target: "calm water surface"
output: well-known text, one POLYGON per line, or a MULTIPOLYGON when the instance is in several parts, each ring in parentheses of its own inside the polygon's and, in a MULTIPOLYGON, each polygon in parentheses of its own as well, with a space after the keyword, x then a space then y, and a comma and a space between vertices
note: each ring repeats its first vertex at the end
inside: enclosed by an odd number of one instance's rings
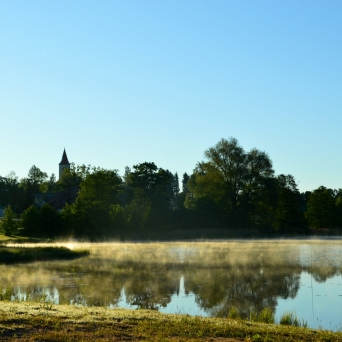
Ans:
POLYGON ((298 317, 306 320, 311 327, 335 330, 342 330, 342 247, 341 240, 332 240, 270 241, 198 242, 151 243, 61 244, 73 248, 86 248, 91 250, 90 256, 71 261, 43 262, 10 266, 0 265, 0 285, 13 287, 12 299, 21 301, 32 300, 44 300, 58 304, 154 309, 162 312, 209 316, 226 316, 230 307, 237 306, 243 316, 248 317, 251 311, 259 311, 266 307, 272 308, 278 318, 285 312, 294 311, 298 317))

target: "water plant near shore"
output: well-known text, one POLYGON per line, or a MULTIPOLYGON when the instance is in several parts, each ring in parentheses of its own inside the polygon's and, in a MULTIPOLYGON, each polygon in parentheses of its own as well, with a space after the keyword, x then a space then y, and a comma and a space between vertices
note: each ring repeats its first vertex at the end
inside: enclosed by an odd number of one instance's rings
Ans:
POLYGON ((259 322, 271 324, 275 323, 275 321, 274 312, 269 308, 265 308, 258 312, 253 312, 253 310, 250 314, 250 321, 255 322, 259 322))
POLYGON ((279 323, 283 325, 293 326, 298 327, 307 327, 308 325, 306 321, 298 318, 296 314, 293 312, 285 312, 281 317, 279 323))
MULTIPOLYGON (((301 319, 293 312, 284 312, 280 318, 279 322, 276 321, 274 313, 271 308, 266 307, 259 311, 253 310, 250 312, 249 321, 252 322, 256 322, 270 324, 277 324, 290 326, 297 327, 302 327, 307 328, 308 326, 307 321, 301 319)), ((243 319, 238 308, 232 305, 228 312, 227 318, 232 319, 239 320, 243 320, 243 319)))

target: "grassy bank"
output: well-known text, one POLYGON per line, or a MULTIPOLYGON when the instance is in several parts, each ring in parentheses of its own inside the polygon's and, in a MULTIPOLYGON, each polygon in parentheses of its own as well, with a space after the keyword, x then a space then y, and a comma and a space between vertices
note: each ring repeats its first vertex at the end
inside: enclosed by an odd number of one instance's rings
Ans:
POLYGON ((71 306, 29 303, 17 303, 2 301, 0 305, 0 340, 41 341, 114 341, 121 340, 138 341, 142 340, 151 341, 342 341, 342 333, 335 333, 326 331, 272 324, 258 323, 235 319, 225 319, 193 317, 182 315, 170 315, 162 314, 156 311, 139 310, 110 309, 94 307, 89 308, 71 306))
POLYGON ((21 263, 25 262, 40 261, 59 259, 71 259, 87 255, 89 255, 89 251, 83 250, 71 250, 65 247, 9 247, 3 244, 0 248, 0 264, 21 263))
POLYGON ((47 241, 47 239, 43 239, 28 237, 17 235, 8 236, 0 234, 0 244, 15 243, 36 243, 43 242, 47 241))

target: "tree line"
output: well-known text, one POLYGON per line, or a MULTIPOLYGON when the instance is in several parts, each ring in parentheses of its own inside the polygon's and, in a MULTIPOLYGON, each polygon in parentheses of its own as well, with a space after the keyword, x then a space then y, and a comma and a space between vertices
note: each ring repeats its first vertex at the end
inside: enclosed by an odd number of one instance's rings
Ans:
POLYGON ((255 148, 246 152, 234 137, 221 140, 215 145, 204 152, 205 160, 198 162, 191 175, 184 173, 180 181, 178 174, 159 167, 152 162, 145 162, 126 168, 123 176, 118 175, 118 171, 82 165, 71 164, 70 169, 65 169, 61 180, 57 181, 54 173, 50 177, 36 166, 32 166, 27 177, 19 181, 13 171, 7 177, 0 177, 0 205, 5 206, 5 214, 0 226, 5 234, 13 234, 20 225, 23 235, 52 237, 67 236, 97 238, 145 234, 181 229, 254 229, 263 234, 307 234, 310 228, 321 228, 342 227, 342 189, 334 190, 322 186, 310 192, 300 193, 293 175, 275 175, 270 157, 266 153, 255 148), (56 211, 51 203, 58 194, 67 194, 72 189, 76 189, 78 195, 71 201, 64 195, 65 201, 62 211, 56 211), (13 221, 13 218, 21 218, 20 222, 13 221))

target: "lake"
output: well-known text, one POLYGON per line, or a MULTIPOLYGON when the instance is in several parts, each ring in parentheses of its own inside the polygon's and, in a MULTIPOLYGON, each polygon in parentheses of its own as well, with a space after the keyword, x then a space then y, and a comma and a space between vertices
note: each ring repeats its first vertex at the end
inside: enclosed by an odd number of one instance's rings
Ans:
POLYGON ((71 248, 86 248, 92 252, 89 256, 70 261, 41 262, 15 265, 0 265, 0 287, 13 287, 12 300, 26 301, 33 300, 49 301, 58 304, 152 309, 162 312, 207 316, 225 317, 232 306, 237 307, 243 317, 248 317, 251 311, 260 311, 265 307, 271 308, 275 313, 277 320, 285 312, 293 311, 311 327, 333 330, 342 330, 342 245, 339 239, 327 239, 323 240, 277 240, 193 242, 141 243, 63 243, 57 244, 71 248))

